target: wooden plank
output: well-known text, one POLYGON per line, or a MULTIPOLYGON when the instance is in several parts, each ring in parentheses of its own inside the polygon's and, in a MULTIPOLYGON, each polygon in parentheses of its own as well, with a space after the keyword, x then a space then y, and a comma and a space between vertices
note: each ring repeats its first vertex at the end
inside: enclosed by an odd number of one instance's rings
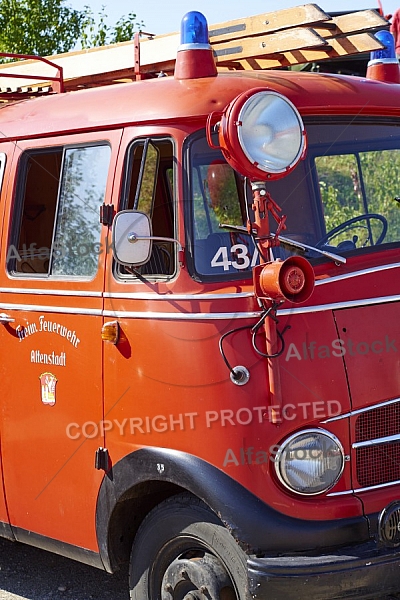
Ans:
POLYGON ((368 30, 389 27, 389 23, 374 10, 364 10, 332 18, 315 4, 308 4, 301 6, 272 12, 227 22, 211 27, 209 32, 210 42, 213 44, 225 41, 269 33, 300 26, 311 26, 321 37, 332 37, 342 34, 354 33, 363 30, 368 30))
MULTIPOLYGON (((100 48, 95 48, 85 51, 73 52, 54 56, 53 58, 56 63, 64 69, 64 78, 79 77, 83 76, 115 69, 115 65, 124 67, 127 61, 129 61, 129 65, 132 69, 134 65, 134 51, 133 42, 128 42, 123 44, 106 47, 100 48)), ((23 75, 28 75, 37 74, 39 70, 43 77, 42 81, 45 81, 46 76, 51 74, 50 68, 45 65, 38 67, 37 61, 27 60, 15 62, 0 65, 0 87, 15 86, 15 80, 7 79, 7 73, 17 72, 23 75)), ((18 82, 19 86, 29 85, 24 80, 18 82)))
MULTIPOLYGON (((111 74, 111 79, 119 77, 126 77, 130 74, 134 75, 134 66, 135 54, 133 41, 116 44, 57 55, 51 58, 55 63, 63 68, 65 80, 75 79, 83 84, 88 84, 91 78, 99 77, 107 73, 111 74)), ((140 45, 141 51, 141 62, 148 65, 148 72, 160 71, 163 65, 168 66, 175 61, 177 48, 179 44, 179 35, 174 36, 163 36, 155 45, 151 39, 140 45), (158 59, 163 57, 163 63, 158 59)), ((16 63, 0 64, 0 88, 9 87, 35 85, 32 81, 21 79, 17 84, 15 79, 7 78, 7 73, 13 73, 17 72, 27 76, 41 72, 42 78, 38 80, 42 84, 46 80, 46 76, 54 75, 54 70, 46 65, 38 65, 37 61, 26 60, 16 63)))
POLYGON ((236 65, 227 63, 221 66, 227 68, 234 68, 235 66, 240 69, 250 70, 259 69, 271 69, 281 67, 322 61, 355 54, 362 52, 368 52, 381 49, 383 46, 371 33, 362 33, 332 40, 327 48, 321 49, 300 49, 279 54, 271 55, 265 58, 252 58, 238 61, 236 65))
POLYGON ((358 34, 351 35, 344 37, 340 37, 329 40, 329 44, 332 49, 330 52, 330 58, 336 58, 336 57, 368 52, 381 49, 384 47, 372 33, 360 33, 358 34))
POLYGON ((209 37, 212 44, 233 39, 275 32, 284 29, 313 24, 330 20, 330 16, 315 4, 308 4, 295 7, 230 21, 209 27, 209 37))
POLYGON ((147 39, 143 39, 140 44, 140 62, 144 65, 157 64, 161 62, 175 61, 178 48, 180 44, 180 34, 172 34, 158 37, 151 40, 147 39))
POLYGON ((323 24, 316 24, 313 28, 318 34, 325 38, 335 37, 339 35, 353 33, 363 31, 363 32, 373 30, 389 28, 389 22, 373 10, 363 10, 332 18, 331 20, 323 24))
MULTIPOLYGON (((108 72, 89 75, 76 78, 72 78, 64 82, 66 91, 70 91, 85 88, 97 87, 102 85, 106 85, 116 83, 122 83, 135 80, 136 78, 135 74, 131 68, 128 69, 116 70, 108 72)), ((156 72, 162 72, 169 75, 173 75, 175 64, 175 60, 171 61, 144 66, 141 70, 142 75, 153 74, 156 72)))
MULTIPOLYGON (((56 55, 50 59, 63 68, 65 78, 76 77, 102 72, 134 68, 134 40, 121 43, 98 47, 85 50, 56 55)), ((162 36, 153 40, 143 40, 140 45, 141 51, 141 60, 146 64, 159 63, 160 59, 166 61, 176 58, 176 54, 179 43, 179 35, 162 36)), ((44 64, 39 67, 36 61, 27 60, 18 62, 18 71, 26 74, 37 73, 39 69, 43 72, 44 76, 54 74, 54 70, 44 64)), ((15 72, 16 63, 0 64, 0 73, 15 72)))
POLYGON ((248 38, 244 38, 227 43, 215 44, 213 46, 214 54, 219 65, 225 61, 239 60, 243 58, 254 57, 302 48, 306 48, 316 46, 322 46, 328 43, 311 29, 307 28, 296 28, 268 35, 248 38))
MULTIPOLYGON (((332 19, 314 3, 220 24, 210 28, 211 32, 220 32, 212 38, 218 66, 231 68, 233 63, 240 68, 244 68, 238 61, 247 59, 247 69, 249 64, 256 65, 259 56, 270 68, 284 64, 299 64, 292 53, 300 50, 299 59, 302 63, 314 60, 323 60, 348 53, 368 51, 382 47, 369 45, 354 49, 349 42, 339 42, 337 38, 332 37, 335 33, 341 35, 347 31, 388 26, 387 22, 374 11, 361 11, 332 19), (247 29, 236 31, 235 26, 245 22, 247 29), (317 48, 315 56, 324 57, 310 59, 311 48, 317 48), (303 26, 305 22, 315 21, 316 25, 312 28, 303 26), (233 35, 240 37, 236 40, 222 41, 233 35), (220 31, 229 26, 234 29, 229 32, 220 31), (329 48, 321 48, 327 45, 324 34, 329 41, 329 48), (254 34, 262 28, 262 34, 254 34)), ((75 89, 80 86, 94 86, 134 77, 135 49, 134 40, 113 45, 56 55, 50 59, 63 68, 68 89, 75 89)), ((172 73, 180 40, 178 34, 169 34, 151 39, 143 39, 140 44, 140 53, 141 73, 154 73, 161 71, 172 73)), ((20 73, 27 76, 40 72, 42 75, 34 86, 45 85, 49 81, 45 78, 54 74, 53 68, 30 60, 0 65, 0 88, 8 88, 33 86, 31 79, 15 80, 7 77, 7 73, 20 73)))

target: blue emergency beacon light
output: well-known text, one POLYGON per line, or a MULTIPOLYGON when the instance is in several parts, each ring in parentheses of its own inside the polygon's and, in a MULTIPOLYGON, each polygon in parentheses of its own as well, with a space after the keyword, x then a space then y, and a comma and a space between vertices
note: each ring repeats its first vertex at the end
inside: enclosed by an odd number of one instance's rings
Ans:
POLYGON ((372 79, 390 83, 400 83, 400 72, 399 63, 396 57, 394 36, 389 31, 384 30, 376 32, 375 36, 384 47, 384 48, 372 51, 370 55, 370 59, 368 63, 366 75, 368 79, 372 79))
POLYGON ((208 25, 206 19, 202 13, 195 11, 191 11, 184 16, 181 22, 181 45, 179 50, 190 49, 209 49, 210 47, 208 36, 208 25))
POLYGON ((213 53, 208 37, 208 26, 206 18, 202 13, 195 11, 191 11, 184 16, 181 23, 181 42, 178 49, 174 77, 177 79, 193 79, 207 77, 213 77, 217 75, 217 71, 213 53))

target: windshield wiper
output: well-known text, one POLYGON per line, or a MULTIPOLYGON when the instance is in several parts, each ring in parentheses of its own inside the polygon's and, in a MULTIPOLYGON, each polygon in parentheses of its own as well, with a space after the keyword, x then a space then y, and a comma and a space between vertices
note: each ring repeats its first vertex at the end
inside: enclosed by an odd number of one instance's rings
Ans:
MULTIPOLYGON (((313 251, 322 255, 339 264, 344 264, 347 262, 345 258, 339 255, 302 243, 292 240, 283 236, 279 235, 278 239, 281 245, 285 247, 291 247, 304 252, 313 251)), ((234 231, 238 231, 242 233, 246 233, 250 235, 246 227, 226 224, 219 224, 219 227, 223 229, 229 229, 234 231)), ((275 238, 275 234, 271 233, 271 237, 275 238)))
MULTIPOLYGON (((293 247, 297 249, 302 250, 305 252, 309 250, 314 251, 321 254, 326 257, 332 260, 336 263, 345 264, 347 261, 347 259, 339 255, 302 243, 294 241, 288 238, 284 237, 280 235, 278 238, 280 242, 283 246, 293 247)), ((275 236, 273 233, 272 235, 274 238, 275 236)))
POLYGON ((219 228, 224 229, 229 229, 241 232, 250 235, 246 227, 244 226, 240 226, 227 224, 223 224, 219 223, 219 228))

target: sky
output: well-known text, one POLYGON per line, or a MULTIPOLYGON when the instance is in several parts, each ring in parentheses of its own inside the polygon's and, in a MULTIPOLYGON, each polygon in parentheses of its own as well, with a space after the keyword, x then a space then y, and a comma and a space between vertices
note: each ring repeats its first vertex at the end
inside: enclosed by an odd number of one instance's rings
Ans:
MULTIPOLYGON (((133 12, 137 15, 138 20, 144 22, 146 32, 157 34, 169 33, 179 31, 182 17, 190 10, 196 10, 202 12, 210 25, 221 23, 231 20, 260 14, 304 4, 307 1, 285 0, 274 1, 269 0, 211 0, 84 0, 67 0, 66 4, 77 9, 83 9, 84 5, 89 5, 96 15, 105 5, 105 12, 108 16, 107 22, 112 25, 123 15, 133 12)), ((378 8, 378 0, 320 0, 315 0, 316 4, 327 13, 331 11, 360 10, 367 8, 378 8)), ((385 15, 392 13, 400 6, 400 0, 381 0, 385 15)))

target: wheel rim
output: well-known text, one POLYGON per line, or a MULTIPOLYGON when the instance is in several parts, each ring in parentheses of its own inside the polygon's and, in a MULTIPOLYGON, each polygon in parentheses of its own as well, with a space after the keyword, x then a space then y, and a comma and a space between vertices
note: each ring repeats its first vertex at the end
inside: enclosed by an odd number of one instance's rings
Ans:
MULTIPOLYGON (((235 591, 235 586, 225 567, 220 559, 210 550, 194 540, 175 540, 168 545, 164 547, 153 567, 153 573, 163 573, 161 583, 157 577, 161 590, 161 600, 237 600, 238 596, 235 591)), ((158 597, 156 593, 153 597, 158 597)))

